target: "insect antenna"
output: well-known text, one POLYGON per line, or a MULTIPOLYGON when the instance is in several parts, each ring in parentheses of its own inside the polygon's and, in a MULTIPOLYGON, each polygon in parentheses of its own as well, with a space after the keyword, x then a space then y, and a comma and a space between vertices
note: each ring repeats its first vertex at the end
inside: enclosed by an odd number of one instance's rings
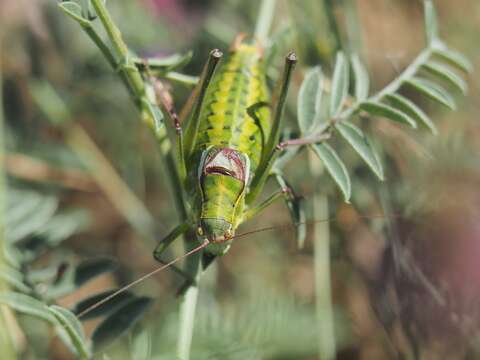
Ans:
MULTIPOLYGON (((278 225, 261 228, 250 231, 236 235, 231 239, 236 239, 240 238, 257 233, 271 231, 278 229, 291 229, 301 225, 311 225, 320 223, 338 221, 338 218, 329 218, 327 219, 310 220, 302 222, 297 222, 292 224, 278 225)), ((381 214, 379 215, 372 215, 358 216, 359 219, 373 219, 394 218, 401 218, 401 215, 385 215, 381 214)))
POLYGON ((209 244, 209 240, 205 239, 203 243, 193 249, 182 255, 176 258, 162 266, 144 275, 121 288, 103 299, 92 305, 77 315, 78 319, 84 316, 95 309, 109 301, 118 295, 126 291, 136 285, 156 274, 162 271, 181 260, 203 249, 209 244))

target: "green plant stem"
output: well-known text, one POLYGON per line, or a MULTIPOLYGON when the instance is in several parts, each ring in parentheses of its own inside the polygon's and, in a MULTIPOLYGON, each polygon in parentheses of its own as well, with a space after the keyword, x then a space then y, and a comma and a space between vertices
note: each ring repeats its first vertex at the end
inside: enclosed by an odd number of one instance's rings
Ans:
MULTIPOLYGON (((4 248, 6 240, 5 235, 5 220, 6 198, 7 195, 5 169, 5 144, 4 123, 3 100, 3 85, 1 69, 1 62, 0 65, 0 266, 4 266, 5 262, 4 248)), ((6 305, 0 305, 0 348, 2 352, 2 357, 6 359, 15 359, 17 358, 11 332, 8 325, 7 317, 11 311, 6 305)), ((8 291, 8 286, 4 281, 0 279, 0 292, 8 291)), ((2 35, 0 32, 0 61, 2 57, 2 35)))
MULTIPOLYGON (((93 5, 110 39, 120 58, 120 69, 128 81, 127 82, 131 88, 131 93, 143 116, 149 113, 144 106, 145 102, 156 103, 155 96, 150 96, 146 89, 145 84, 138 70, 129 57, 129 51, 121 36, 120 32, 114 23, 102 1, 103 0, 92 0, 93 5)), ((180 299, 180 323, 177 344, 177 353, 179 358, 183 360, 189 358, 191 344, 193 333, 195 312, 198 294, 198 289, 197 285, 192 285, 186 291, 180 299)), ((159 144, 160 151, 165 160, 166 168, 169 173, 170 184, 173 190, 172 192, 178 214, 182 221, 185 221, 188 215, 184 200, 184 195, 179 180, 178 170, 172 152, 172 147, 169 141, 164 126, 160 130, 153 127, 154 133, 159 144)), ((192 278, 198 279, 200 274, 200 255, 189 257, 186 261, 186 271, 190 274, 192 278)), ((195 243, 189 240, 195 238, 193 233, 193 237, 188 235, 184 237, 184 244, 187 249, 195 243)), ((111 56, 107 54, 107 60, 111 63, 111 56)), ((105 48, 100 46, 100 50, 105 54, 105 48)), ((150 124, 154 124, 154 121, 146 121, 150 124)), ((99 44, 98 39, 95 43, 99 44)))
MULTIPOLYGON (((189 360, 194 329, 196 308, 199 291, 199 283, 201 272, 201 254, 197 253, 186 259, 184 271, 195 280, 195 283, 190 285, 182 295, 180 299, 179 310, 179 329, 178 329, 176 354, 178 360, 189 360)), ((186 248, 185 251, 189 251, 198 245, 196 243, 188 240, 195 237, 194 233, 190 232, 185 237, 185 244, 186 248)))
POLYGON ((262 44, 265 45, 268 39, 268 35, 272 24, 276 5, 276 0, 263 0, 260 9, 256 24, 254 35, 257 40, 262 44))
MULTIPOLYGON (((319 222, 314 225, 314 255, 316 310, 318 333, 318 345, 319 359, 324 360, 331 360, 335 358, 336 352, 336 344, 334 326, 334 318, 331 289, 330 239, 329 222, 319 222)), ((317 185, 313 199, 313 218, 328 218, 328 198, 324 193, 321 184, 323 169, 322 163, 310 151, 309 156, 309 164, 311 172, 316 180, 317 185)))
MULTIPOLYGON (((102 0, 92 0, 92 4, 103 25, 104 28, 115 50, 116 50, 119 61, 116 65, 119 71, 123 72, 128 81, 129 86, 131 86, 133 90, 134 101, 140 101, 142 97, 146 96, 145 85, 141 75, 135 65, 131 57, 130 57, 128 48, 123 39, 120 31, 113 21, 102 0)), ((99 46, 101 50, 104 54, 109 52, 106 47, 99 46)), ((110 63, 112 61, 111 56, 107 55, 107 59, 110 63)), ((96 41, 97 45, 102 43, 100 40, 100 42, 96 41)))

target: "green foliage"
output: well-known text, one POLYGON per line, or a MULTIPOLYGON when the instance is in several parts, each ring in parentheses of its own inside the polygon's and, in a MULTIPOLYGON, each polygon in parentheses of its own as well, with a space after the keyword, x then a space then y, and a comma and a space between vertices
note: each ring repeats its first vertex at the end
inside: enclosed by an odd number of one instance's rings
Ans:
POLYGON ((346 57, 342 52, 338 52, 335 63, 335 67, 333 75, 332 81, 329 112, 330 117, 333 118, 337 117, 340 113, 348 95, 349 83, 349 66, 346 57))
MULTIPOLYGON (((357 55, 352 55, 350 62, 342 52, 337 53, 330 92, 329 114, 320 116, 323 103, 320 96, 324 82, 323 77, 318 69, 314 69, 307 73, 301 87, 298 98, 298 124, 302 133, 315 132, 310 138, 321 138, 322 133, 330 135, 335 129, 360 156, 379 179, 383 180, 383 172, 377 152, 367 139, 360 128, 349 123, 357 117, 379 117, 410 126, 416 130, 418 121, 433 133, 437 132, 436 127, 426 113, 419 106, 398 91, 407 86, 451 110, 457 109, 453 95, 437 82, 443 82, 466 94, 467 86, 465 81, 453 68, 469 72, 472 67, 462 55, 449 49, 438 37, 438 25, 432 1, 425 1, 425 16, 427 40, 427 46, 401 74, 387 86, 376 94, 368 96, 370 82, 367 71, 357 55), (350 68, 352 69, 354 88, 353 96, 349 97, 349 78, 350 68), (422 70, 429 74, 430 78, 426 77, 422 70), (346 104, 348 98, 350 103, 346 104)), ((346 201, 349 201, 351 193, 351 181, 346 167, 334 149, 326 144, 316 144, 311 147, 324 163, 326 169, 340 189, 346 201)))
MULTIPOLYGON (((86 360, 91 357, 90 352, 86 343, 85 342, 85 337, 82 326, 78 320, 73 313, 66 309, 55 305, 51 305, 53 306, 48 307, 48 311, 53 315, 58 322, 61 327, 61 330, 66 332, 68 336, 69 341, 71 341, 71 345, 70 347, 74 349, 79 359, 86 360)), ((65 338, 64 335, 60 337, 65 338)))
MULTIPOLYGON (((59 199, 53 194, 46 194, 36 191, 12 188, 9 194, 7 212, 7 245, 9 249, 6 253, 10 265, 4 265, 0 270, 0 277, 19 292, 6 292, 0 294, 0 303, 6 304, 21 313, 39 318, 57 327, 60 337, 71 350, 84 360, 90 358, 90 352, 80 323, 74 314, 83 312, 93 304, 92 299, 101 299, 107 294, 101 293, 80 301, 74 308, 73 313, 66 309, 54 305, 46 307, 57 299, 75 291, 81 286, 104 273, 114 271, 118 264, 110 258, 96 258, 83 261, 76 265, 63 262, 51 264, 37 270, 34 265, 41 256, 57 247, 65 240, 86 228, 88 221, 85 212, 77 209, 57 212, 59 199)), ((107 316, 98 327, 100 333, 120 318, 122 322, 122 332, 116 335, 121 335, 133 326, 143 312, 147 310, 150 299, 127 293, 110 303, 91 312, 87 318, 107 316)), ((95 348, 98 340, 94 339, 93 343, 95 348)))
MULTIPOLYGON (((113 343, 135 325, 150 307, 152 299, 126 292, 96 307, 91 307, 115 293, 116 289, 93 293, 77 302, 70 311, 54 305, 60 297, 71 293, 98 276, 116 270, 116 264, 110 257, 80 261, 78 252, 71 249, 65 241, 87 228, 90 219, 85 211, 64 206, 65 193, 24 190, 12 185, 8 192, 7 235, 4 252, 8 264, 0 267, 0 276, 15 292, 0 293, 0 302, 6 304, 19 313, 39 318, 56 327, 61 338, 77 356, 89 357, 92 349, 110 353, 113 343), (102 318, 91 339, 86 339, 76 316, 83 320, 102 318)), ((379 117, 415 128, 417 124, 437 133, 435 124, 415 96, 422 95, 450 109, 455 109, 455 97, 449 92, 450 87, 464 94, 468 88, 461 72, 470 72, 474 67, 464 56, 446 46, 439 36, 439 30, 432 1, 425 1, 427 46, 393 82, 375 94, 371 94, 369 72, 358 54, 338 52, 330 79, 328 63, 335 59, 322 59, 322 67, 317 66, 307 71, 298 95, 297 108, 298 127, 302 137, 322 139, 310 147, 321 160, 347 202, 356 194, 356 179, 351 179, 349 173, 353 173, 348 156, 338 145, 343 143, 354 150, 353 156, 357 156, 382 181, 386 170, 362 123, 353 124, 357 120, 379 117)), ((263 297, 263 287, 248 301, 236 298, 233 306, 226 308, 209 299, 203 301, 195 328, 193 348, 195 358, 250 359, 273 358, 314 358, 316 353, 317 330, 313 307, 284 300, 286 296, 263 297)), ((192 57, 192 51, 183 51, 159 58, 141 59, 140 54, 151 52, 150 48, 141 50, 138 55, 125 45, 117 28, 108 17, 98 15, 92 1, 63 1, 58 6, 71 19, 78 23, 88 37, 95 43, 110 65, 119 75, 142 117, 164 141, 161 145, 162 161, 168 158, 169 143, 164 134, 164 115, 153 99, 153 85, 149 75, 171 81, 175 95, 186 97, 183 85, 195 85, 199 78, 177 72, 192 61, 191 69, 198 69, 201 52, 192 57)), ((86 129, 106 127, 107 137, 97 139, 103 144, 114 144, 137 156, 142 150, 125 144, 125 132, 117 117, 127 108, 125 99, 118 96, 117 86, 96 62, 96 58, 84 47, 79 47, 83 57, 65 53, 65 62, 72 62, 75 71, 65 71, 73 84, 68 90, 78 95, 69 100, 69 109, 50 79, 31 81, 28 93, 54 126, 37 131, 41 135, 69 123, 65 120, 80 119, 90 110, 93 120, 86 129), (109 106, 116 109, 112 116, 108 111, 109 106)), ((129 343, 117 342, 119 348, 129 347, 131 359, 165 359, 173 356, 169 351, 174 348, 176 321, 165 314, 155 314, 159 330, 143 329, 129 343)), ((306 235, 306 201, 293 191, 285 200, 296 227, 297 246, 303 247, 306 235)), ((282 54, 281 47, 289 47, 292 35, 292 27, 286 27, 265 46, 268 65, 282 54)), ((290 148, 275 165, 275 178, 281 188, 291 187, 283 175, 291 175, 282 167, 298 153, 290 148)), ((223 24, 228 30, 216 36, 228 40, 244 23, 223 24)), ((272 17, 272 11, 266 8, 258 32, 264 34, 272 17)), ((130 177, 136 176, 129 164, 121 163, 130 177)), ((276 78, 277 69, 272 65, 266 70, 276 78)), ((57 155, 64 153, 54 145, 51 151, 57 155)), ((346 343, 344 334, 340 334, 339 347, 346 343)), ((289 130, 285 140, 299 135, 289 130)), ((142 23, 129 18, 133 28, 142 23)), ((118 9, 116 3, 108 2, 109 8, 118 9)), ((155 172, 147 168, 147 179, 155 172)), ((138 27, 138 37, 146 29, 138 27)), ((221 274, 228 280, 232 273, 221 274)), ((154 153, 148 148, 146 157, 154 153)), ((110 358, 117 359, 113 350, 110 358)), ((310 254, 308 245, 304 254, 310 254)), ((227 8, 233 2, 225 2, 227 8)), ((286 114, 294 112, 290 107, 286 114)))

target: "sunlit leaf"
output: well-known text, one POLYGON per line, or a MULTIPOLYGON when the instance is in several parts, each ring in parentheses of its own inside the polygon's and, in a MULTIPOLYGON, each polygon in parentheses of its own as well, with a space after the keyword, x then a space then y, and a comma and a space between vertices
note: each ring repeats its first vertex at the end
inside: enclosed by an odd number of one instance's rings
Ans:
POLYGON ((431 99, 447 107, 452 110, 456 109, 455 101, 449 93, 440 86, 428 80, 419 78, 414 78, 406 81, 405 83, 411 86, 421 93, 425 95, 431 99))
POLYGON ((334 150, 327 144, 313 144, 312 147, 317 155, 323 162, 327 171, 332 177, 336 183, 339 187, 343 194, 345 201, 348 202, 351 196, 351 183, 349 175, 345 165, 334 150))
POLYGON ((53 306, 48 307, 48 311, 53 315, 61 326, 67 333, 73 346, 74 346, 78 355, 82 359, 90 359, 90 352, 88 347, 85 341, 85 337, 82 326, 78 320, 73 313, 66 309, 55 305, 51 305, 53 306))
POLYGON ((360 102, 366 100, 369 94, 370 81, 368 73, 364 65, 357 54, 355 54, 351 57, 351 61, 354 75, 355 91, 355 95, 356 99, 360 102))
POLYGON ((349 81, 349 69, 348 60, 342 52, 340 52, 337 54, 332 82, 331 94, 330 103, 330 117, 336 117, 340 112, 348 95, 349 81))
POLYGON ((473 71, 473 66, 471 62, 462 54, 456 51, 449 49, 445 46, 441 46, 434 49, 434 54, 440 59, 460 70, 469 73, 473 71))
POLYGON ((340 122, 335 125, 336 128, 342 136, 353 148, 362 158, 380 180, 384 180, 384 175, 382 165, 379 160, 379 156, 364 134, 359 128, 352 124, 347 122, 340 122))
POLYGON ((3 244, 3 254, 6 261, 12 267, 17 269, 21 267, 21 263, 22 255, 13 245, 5 241, 3 244))
POLYGON ((437 129, 435 125, 427 114, 411 100, 401 95, 397 94, 390 94, 385 96, 386 101, 387 100, 396 108, 407 114, 417 121, 426 126, 434 134, 438 133, 437 129))
POLYGON ((11 286, 15 288, 15 289, 24 293, 30 293, 32 289, 24 283, 23 277, 22 273, 15 269, 5 265, 0 266, 0 278, 7 282, 11 286))
POLYGON ((304 134, 308 133, 315 125, 318 120, 319 122, 320 107, 323 89, 323 75, 320 68, 317 67, 312 69, 307 73, 299 91, 298 100, 298 120, 300 131, 304 134))
POLYGON ((5 304, 9 306, 18 312, 36 317, 46 321, 52 324, 56 324, 55 318, 48 310, 44 303, 30 296, 21 293, 11 292, 0 293, 0 303, 5 304))
POLYGON ((406 124, 414 128, 417 128, 416 122, 407 114, 397 109, 382 103, 374 102, 365 102, 360 105, 360 109, 374 116, 382 117, 401 123, 406 124))
MULTIPOLYGON (((16 242, 27 236, 32 234, 46 224, 50 220, 57 208, 58 204, 58 200, 52 196, 48 196, 34 195, 29 192, 20 192, 17 198, 18 204, 12 207, 12 211, 9 215, 10 210, 7 211, 6 222, 6 233, 5 235, 8 241, 12 243, 16 242), (24 198, 21 196, 23 195, 27 196, 24 198)), ((9 198, 11 195, 9 192, 9 198)))
POLYGON ((104 320, 94 331, 92 335, 93 346, 95 351, 103 348, 126 333, 141 317, 152 303, 152 299, 145 297, 139 297, 131 300, 119 308, 104 320))
POLYGON ((80 23, 83 26, 90 26, 90 21, 89 23, 88 19, 84 18, 82 14, 82 8, 76 3, 72 1, 66 1, 61 3, 57 5, 69 16, 80 23))
POLYGON ((423 67, 434 75, 442 79, 457 89, 465 95, 468 91, 468 87, 464 79, 458 75, 447 66, 441 63, 433 61, 431 61, 423 65, 423 67))

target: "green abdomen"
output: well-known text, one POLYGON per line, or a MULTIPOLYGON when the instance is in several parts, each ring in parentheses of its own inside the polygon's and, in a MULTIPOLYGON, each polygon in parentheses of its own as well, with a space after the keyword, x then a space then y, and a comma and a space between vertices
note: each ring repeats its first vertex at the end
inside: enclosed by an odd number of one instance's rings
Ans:
POLYGON ((256 46, 241 44, 221 65, 208 89, 204 103, 201 110, 198 138, 194 150, 196 154, 211 145, 231 148, 242 152, 250 158, 252 174, 254 173, 260 161, 265 142, 270 132, 270 112, 267 104, 268 100, 268 94, 260 51, 256 46))

